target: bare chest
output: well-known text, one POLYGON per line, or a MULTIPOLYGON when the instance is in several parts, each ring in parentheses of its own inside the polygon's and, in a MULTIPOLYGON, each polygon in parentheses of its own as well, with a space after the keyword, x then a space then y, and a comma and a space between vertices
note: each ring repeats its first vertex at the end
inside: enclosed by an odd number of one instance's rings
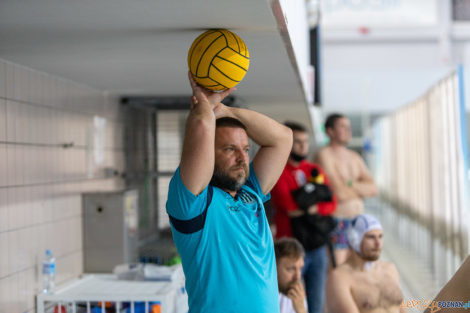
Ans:
POLYGON ((403 300, 403 296, 398 285, 391 275, 381 273, 378 271, 371 271, 367 273, 355 273, 352 278, 354 282, 352 286, 352 294, 361 312, 389 312, 390 308, 398 307, 403 300))
POLYGON ((355 156, 350 152, 337 155, 333 155, 332 161, 333 159, 335 169, 342 179, 342 180, 346 182, 350 180, 355 180, 359 179, 360 175, 360 165, 357 160, 355 156))

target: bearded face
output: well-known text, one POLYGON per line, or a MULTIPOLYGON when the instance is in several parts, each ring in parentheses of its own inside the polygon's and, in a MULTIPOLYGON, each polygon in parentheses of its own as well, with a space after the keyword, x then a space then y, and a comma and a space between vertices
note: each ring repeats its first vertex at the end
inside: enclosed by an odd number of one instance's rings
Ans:
POLYGON ((291 287, 296 283, 300 281, 301 277, 302 269, 304 265, 304 261, 303 256, 297 258, 295 257, 290 257, 286 256, 280 258, 277 263, 278 285, 280 292, 286 295, 291 287))
POLYGON ((224 190, 237 191, 245 184, 249 174, 249 169, 247 163, 241 162, 227 169, 219 167, 216 163, 211 181, 211 184, 224 190))
POLYGON ((248 137, 244 129, 231 127, 219 127, 216 129, 215 150, 215 163, 213 175, 211 180, 211 184, 227 191, 238 191, 245 183, 249 175, 249 157, 248 153, 250 148, 248 137))
POLYGON ((364 260, 369 261, 374 261, 378 260, 381 254, 382 247, 383 243, 383 238, 382 240, 383 233, 381 229, 373 230, 366 233, 362 239, 361 248, 361 256, 364 260))
POLYGON ((297 131, 293 131, 293 144, 292 149, 290 155, 291 160, 296 161, 294 162, 299 162, 307 158, 309 148, 308 135, 306 132, 295 130, 297 131))

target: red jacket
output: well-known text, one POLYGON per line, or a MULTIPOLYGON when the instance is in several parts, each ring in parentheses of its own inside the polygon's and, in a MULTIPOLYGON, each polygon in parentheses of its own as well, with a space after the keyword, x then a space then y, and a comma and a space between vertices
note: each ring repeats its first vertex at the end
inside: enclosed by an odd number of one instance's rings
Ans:
MULTIPOLYGON (((276 238, 287 237, 293 237, 290 222, 287 212, 298 210, 298 206, 292 196, 291 192, 296 189, 305 184, 311 176, 312 169, 316 169, 324 178, 324 184, 329 186, 329 182, 324 172, 319 165, 305 161, 301 161, 298 167, 293 166, 288 162, 278 181, 271 191, 272 202, 275 210, 274 217, 274 221, 277 229, 276 238)), ((329 202, 318 202, 318 213, 322 215, 330 215, 336 210, 337 200, 335 196, 333 196, 333 201, 329 202)))

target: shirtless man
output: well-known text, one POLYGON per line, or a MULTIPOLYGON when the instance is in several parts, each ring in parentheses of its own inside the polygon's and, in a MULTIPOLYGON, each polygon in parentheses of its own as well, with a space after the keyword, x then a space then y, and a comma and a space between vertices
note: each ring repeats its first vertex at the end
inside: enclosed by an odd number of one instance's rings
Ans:
POLYGON ((346 262, 330 272, 326 286, 326 300, 329 313, 391 313, 404 312, 400 306, 403 296, 399 286, 399 276, 394 264, 378 260, 382 249, 382 227, 378 220, 369 215, 361 214, 352 220, 351 226, 348 231, 349 243, 352 251, 346 262))
POLYGON ((349 119, 342 115, 338 114, 331 114, 327 119, 325 123, 325 130, 330 139, 329 145, 321 149, 316 156, 316 160, 324 170, 330 181, 331 187, 338 200, 337 208, 333 215, 336 217, 338 224, 332 235, 336 264, 342 264, 348 256, 347 230, 350 224, 351 219, 364 212, 363 198, 377 195, 377 188, 364 162, 359 154, 351 150, 346 147, 351 138, 351 129, 349 119))

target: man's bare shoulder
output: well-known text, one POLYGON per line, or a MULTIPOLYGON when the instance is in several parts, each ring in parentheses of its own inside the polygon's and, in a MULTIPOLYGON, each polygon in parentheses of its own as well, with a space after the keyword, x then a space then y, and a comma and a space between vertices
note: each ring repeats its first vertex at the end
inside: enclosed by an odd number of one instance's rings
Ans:
POLYGON ((396 267, 393 263, 385 261, 379 260, 381 261, 376 261, 376 269, 380 271, 384 274, 386 273, 391 275, 395 277, 398 277, 398 271, 396 267))
POLYGON ((350 158, 362 160, 362 156, 357 152, 351 149, 347 149, 347 152, 350 158))
POLYGON ((331 278, 331 279, 335 280, 344 281, 350 278, 353 271, 352 267, 348 264, 347 263, 343 263, 331 271, 329 274, 331 278))
POLYGON ((333 152, 330 146, 325 146, 318 150, 315 155, 315 158, 314 158, 316 162, 331 160, 331 156, 333 155, 333 152))
POLYGON ((325 146, 321 148, 317 151, 317 155, 321 155, 331 153, 331 149, 332 151, 331 147, 327 145, 328 146, 325 146))
MULTIPOLYGON (((331 272, 335 277, 343 279, 348 278, 353 276, 353 275, 358 273, 356 269, 355 271, 348 263, 343 263, 332 271, 331 272)), ((386 273, 394 275, 398 273, 397 269, 394 264, 386 261, 375 261, 374 270, 385 274, 386 273)))
POLYGON ((396 268, 394 264, 390 262, 381 260, 377 261, 376 262, 376 266, 380 267, 386 270, 396 270, 396 268))

